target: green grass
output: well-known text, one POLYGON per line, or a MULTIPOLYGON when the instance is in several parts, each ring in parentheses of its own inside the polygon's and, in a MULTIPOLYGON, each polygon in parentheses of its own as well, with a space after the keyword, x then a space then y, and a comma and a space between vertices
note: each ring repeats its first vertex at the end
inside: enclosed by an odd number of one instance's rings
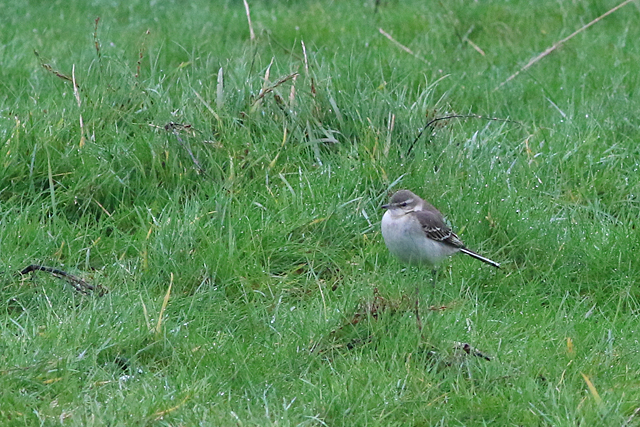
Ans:
POLYGON ((372 2, 249 1, 257 40, 251 41, 242 2, 0 2, 0 272, 0 425, 230 425, 531 426, 640 425, 640 363, 639 216, 640 108, 638 5, 631 4, 582 33, 496 92, 495 88, 541 51, 617 4, 613 2, 471 2, 383 1, 376 13, 372 2), (503 264, 498 272, 470 258, 457 256, 441 265, 438 284, 431 288, 429 269, 405 268, 386 251, 379 229, 380 209, 390 190, 409 187, 443 211, 469 246, 503 264), (105 296, 83 296, 63 281, 41 271, 21 278, 14 274, 32 263, 59 268, 109 290, 105 296), (505 122, 474 119, 441 121, 407 152, 428 117, 468 113, 513 120, 505 122), (423 334, 416 329, 412 301, 415 284, 421 285, 423 334), (471 344, 493 360, 468 356, 455 349, 457 341, 471 344), (260 90, 295 72, 300 73, 257 101, 260 90), (416 53, 409 55, 378 33, 380 27, 416 53), (71 83, 53 72, 75 77, 79 87, 79 106, 71 83), (164 129, 171 122, 191 126, 175 133, 164 129), (170 283, 169 301, 155 330, 170 283), (485 55, 465 41, 465 34, 485 55))

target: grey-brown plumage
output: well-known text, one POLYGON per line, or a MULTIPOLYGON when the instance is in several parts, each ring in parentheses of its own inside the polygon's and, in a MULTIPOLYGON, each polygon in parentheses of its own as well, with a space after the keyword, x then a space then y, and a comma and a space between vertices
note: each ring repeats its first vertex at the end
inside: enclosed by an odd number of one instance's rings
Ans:
POLYGON ((441 213, 432 205, 408 190, 399 190, 391 198, 389 204, 382 206, 386 210, 381 223, 382 234, 388 249, 402 261, 412 264, 426 264, 434 266, 444 259, 458 252, 462 252, 499 269, 499 264, 471 250, 467 249, 461 240, 446 223, 441 213))

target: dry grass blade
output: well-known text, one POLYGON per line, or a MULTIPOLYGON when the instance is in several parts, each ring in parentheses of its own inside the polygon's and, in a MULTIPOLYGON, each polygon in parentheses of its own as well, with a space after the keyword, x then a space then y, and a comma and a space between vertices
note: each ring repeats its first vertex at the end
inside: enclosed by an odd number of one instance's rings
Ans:
POLYGON ((275 165, 286 142, 287 140, 288 131, 286 126, 285 125, 284 129, 282 142, 280 148, 277 153, 273 160, 270 163, 268 167, 270 171, 275 165))
POLYGON ((74 96, 77 102, 78 107, 81 107, 81 100, 79 94, 78 87, 76 83, 75 74, 75 64, 73 64, 72 67, 72 80, 74 88, 74 96))
POLYGON ((393 131, 395 126, 395 114, 389 113, 388 127, 386 140, 383 149, 383 153, 386 158, 389 154, 392 138, 393 131))
POLYGON ((255 40, 255 35, 252 24, 250 15, 250 11, 249 6, 247 0, 243 0, 244 5, 250 32, 250 39, 251 41, 255 40))
POLYGON ((270 78, 270 71, 272 66, 275 59, 275 57, 272 57, 270 62, 265 72, 265 74, 263 82, 263 90, 268 85, 270 78))
POLYGON ((531 60, 519 70, 504 81, 493 90, 496 91, 519 75, 521 72, 525 71, 539 61, 551 53, 563 44, 575 36, 601 20, 619 9, 635 0, 625 0, 625 1, 616 6, 598 17, 582 27, 563 39, 557 42, 553 45, 531 60))
POLYGON ((481 48, 468 38, 465 38, 465 40, 468 44, 472 46, 472 48, 482 55, 483 56, 485 56, 485 53, 481 48))
MULTIPOLYGON (((81 99, 79 94, 78 85, 76 84, 75 71, 75 63, 72 67, 72 79, 74 91, 74 95, 77 102, 78 107, 81 108, 81 99)), ((82 115, 80 112, 79 116, 79 120, 81 136, 79 144, 79 148, 84 147, 86 139, 85 140, 84 124, 82 115)))
POLYGON ((311 91, 311 95, 315 98, 316 94, 315 84, 314 83, 314 78, 309 76, 309 66, 308 57, 307 53, 306 46, 303 40, 301 40, 301 44, 303 52, 304 63, 305 73, 305 77, 310 78, 311 91))
POLYGON ((386 32, 381 28, 379 28, 379 32, 384 36, 387 38, 394 44, 401 49, 408 53, 412 55, 416 54, 410 49, 393 38, 390 34, 386 32))
POLYGON ((290 91, 289 98, 288 103, 289 101, 289 106, 292 107, 295 105, 295 83, 297 79, 298 75, 297 75, 293 77, 292 85, 290 91))
POLYGON ((192 89, 198 100, 200 100, 207 109, 214 117, 219 123, 221 120, 219 116, 212 108, 208 102, 194 89, 192 89))
POLYGON ((301 44, 303 52, 304 62, 305 71, 305 75, 308 76, 309 72, 308 58, 307 55, 306 48, 305 44, 303 40, 301 40, 301 44))
POLYGON ((220 67, 217 77, 216 96, 216 105, 218 109, 219 110, 223 110, 222 109, 224 105, 224 80, 223 69, 224 68, 220 67))
POLYGON ((416 54, 410 49, 396 40, 389 34, 386 32, 381 28, 379 28, 379 32, 388 39, 395 45, 398 47, 402 50, 408 53, 423 62, 428 63, 424 59, 420 57, 416 54))
POLYGON ((101 209, 108 217, 112 217, 112 214, 99 202, 96 199, 92 198, 92 199, 101 209))
POLYGON ((155 330, 156 335, 159 335, 161 331, 162 323, 165 310, 168 304, 169 299, 171 294, 172 284, 173 284, 174 276, 172 272, 170 275, 170 283, 164 298, 158 318, 158 321, 155 330))
POLYGON ((152 331, 152 328, 149 320, 148 311, 146 305, 143 300, 141 295, 139 295, 143 310, 143 313, 145 320, 147 328, 147 330, 152 331))
POLYGON ((180 402, 176 405, 170 408, 154 413, 155 419, 157 421, 161 420, 164 416, 178 409, 186 403, 190 396, 188 395, 180 402))
POLYGON ((582 376, 586 383, 589 390, 597 404, 600 405, 602 402, 602 400, 597 391, 597 390, 590 380, 588 376, 583 373, 581 373, 582 376))

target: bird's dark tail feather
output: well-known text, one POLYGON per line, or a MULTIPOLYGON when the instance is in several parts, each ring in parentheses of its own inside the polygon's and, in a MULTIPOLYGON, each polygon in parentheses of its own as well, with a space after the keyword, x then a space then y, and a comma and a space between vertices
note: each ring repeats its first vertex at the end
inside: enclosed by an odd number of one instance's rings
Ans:
POLYGON ((468 255, 485 263, 492 265, 493 267, 500 268, 500 264, 494 261, 482 256, 477 253, 465 248, 461 248, 460 251, 468 255))

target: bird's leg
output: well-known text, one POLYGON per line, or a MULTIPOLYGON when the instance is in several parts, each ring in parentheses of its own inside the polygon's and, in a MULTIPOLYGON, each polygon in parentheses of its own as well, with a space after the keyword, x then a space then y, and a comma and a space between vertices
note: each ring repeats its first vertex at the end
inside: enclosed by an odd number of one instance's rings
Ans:
POLYGON ((435 269, 432 269, 432 287, 435 287, 436 282, 438 273, 437 269, 433 268, 435 269))
POLYGON ((420 332, 422 332, 422 323, 419 312, 419 289, 420 289, 419 285, 416 285, 416 294, 415 309, 415 313, 417 326, 420 332))

